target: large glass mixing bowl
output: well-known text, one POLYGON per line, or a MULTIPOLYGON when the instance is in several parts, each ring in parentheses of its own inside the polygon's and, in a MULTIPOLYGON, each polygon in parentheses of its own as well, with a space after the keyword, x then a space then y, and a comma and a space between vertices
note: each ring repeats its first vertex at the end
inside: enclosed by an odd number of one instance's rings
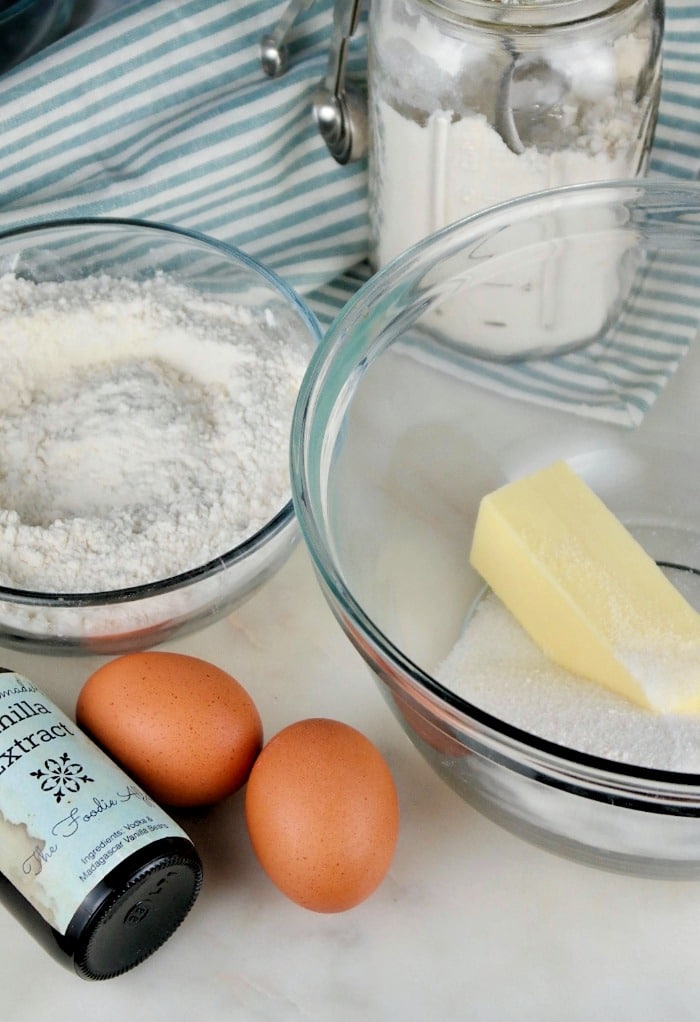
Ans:
POLYGON ((700 875, 700 735, 684 761, 641 762, 622 730, 616 752, 570 741, 546 727, 551 708, 545 696, 541 706, 542 727, 525 725, 446 683, 440 671, 485 589, 468 561, 478 503, 486 491, 564 458, 602 498, 700 611, 700 183, 621 182, 561 189, 519 199, 476 215, 418 244, 368 281, 337 318, 309 366, 298 400, 292 436, 292 487, 298 518, 324 593, 342 627, 372 669, 392 710, 431 767, 470 803, 507 828, 541 846, 591 864, 641 875, 695 877, 700 875))

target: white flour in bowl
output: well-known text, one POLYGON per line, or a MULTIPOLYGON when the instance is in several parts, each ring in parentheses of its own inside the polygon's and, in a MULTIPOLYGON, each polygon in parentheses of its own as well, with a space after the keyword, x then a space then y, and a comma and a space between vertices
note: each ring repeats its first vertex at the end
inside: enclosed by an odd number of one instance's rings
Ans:
POLYGON ((263 313, 202 296, 162 275, 147 283, 101 276, 59 283, 34 283, 6 274, 0 283, 0 585, 45 592, 100 592, 152 582, 194 568, 220 556, 254 534, 289 501, 288 440, 294 401, 310 353, 306 339, 280 330, 271 311, 263 313))

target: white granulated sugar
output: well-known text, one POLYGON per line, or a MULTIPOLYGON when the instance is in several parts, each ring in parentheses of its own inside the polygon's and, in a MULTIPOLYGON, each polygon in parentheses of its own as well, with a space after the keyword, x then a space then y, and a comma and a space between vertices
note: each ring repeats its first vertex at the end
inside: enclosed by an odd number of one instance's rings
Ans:
POLYGON ((261 528, 289 500, 288 443, 294 401, 310 353, 308 339, 283 332, 271 314, 208 299, 162 275, 147 283, 101 276, 63 283, 34 283, 6 274, 0 281, 0 585, 49 592, 99 592, 151 582, 197 567, 225 553, 261 528))
POLYGON ((653 714, 599 685, 574 675, 551 662, 519 625, 496 596, 490 592, 478 605, 453 649, 435 672, 438 680, 461 697, 502 720, 533 734, 579 751, 638 766, 700 773, 700 717, 653 714))

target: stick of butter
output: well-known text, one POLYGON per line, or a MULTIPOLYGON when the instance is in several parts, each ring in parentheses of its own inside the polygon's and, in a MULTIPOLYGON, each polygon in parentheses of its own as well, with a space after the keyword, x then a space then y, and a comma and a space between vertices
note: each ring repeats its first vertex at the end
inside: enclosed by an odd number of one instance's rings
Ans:
POLYGON ((565 462, 561 461, 486 495, 481 501, 470 556, 471 563, 531 637, 551 659, 572 672, 608 687, 646 708, 659 712, 686 713, 700 711, 700 615, 692 608, 625 527, 565 462))

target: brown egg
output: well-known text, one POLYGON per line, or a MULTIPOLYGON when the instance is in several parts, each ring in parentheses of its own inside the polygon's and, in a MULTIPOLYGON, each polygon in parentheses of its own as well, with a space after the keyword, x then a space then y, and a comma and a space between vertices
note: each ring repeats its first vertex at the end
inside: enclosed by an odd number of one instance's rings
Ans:
POLYGON ((337 721, 317 718, 297 722, 280 731, 264 748, 253 766, 246 791, 245 810, 248 830, 255 854, 270 879, 289 898, 301 906, 319 912, 340 912, 359 904, 376 889, 390 868, 398 838, 399 806, 395 785, 388 766, 376 747, 356 729, 337 721))
POLYGON ((76 711, 77 721, 156 801, 169 806, 189 807, 213 803, 235 792, 245 783, 262 745, 262 724, 258 710, 246 690, 228 673, 201 658, 159 651, 123 655, 102 666, 89 677, 79 694, 76 711))

